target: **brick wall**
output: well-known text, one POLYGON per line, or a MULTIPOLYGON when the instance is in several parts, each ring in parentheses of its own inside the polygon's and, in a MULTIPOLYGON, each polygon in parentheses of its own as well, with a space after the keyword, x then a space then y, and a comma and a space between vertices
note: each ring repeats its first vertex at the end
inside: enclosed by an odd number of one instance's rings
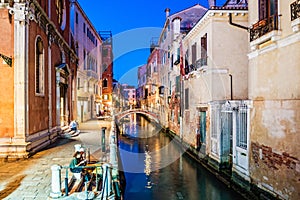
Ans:
MULTIPOLYGON (((271 169, 275 170, 279 170, 280 167, 286 167, 287 169, 291 169, 291 170, 300 172, 298 168, 295 166, 300 165, 300 163, 299 159, 294 157, 288 153, 285 152, 281 153, 274 152, 271 147, 252 142, 251 144, 252 154, 253 159, 257 167, 259 167, 259 160, 260 160, 271 169)), ((300 181, 300 176, 298 180, 300 181)))
POLYGON ((278 152, 271 147, 261 144, 257 142, 251 142, 251 162, 250 166, 251 170, 251 177, 252 183, 265 190, 274 194, 283 199, 300 199, 300 160, 294 156, 287 152, 278 152))

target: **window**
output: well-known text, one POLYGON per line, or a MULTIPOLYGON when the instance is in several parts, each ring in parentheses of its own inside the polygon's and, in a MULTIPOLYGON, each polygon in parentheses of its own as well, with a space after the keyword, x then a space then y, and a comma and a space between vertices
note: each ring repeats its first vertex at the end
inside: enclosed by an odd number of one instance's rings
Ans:
POLYGON ((181 86, 180 77, 181 76, 176 76, 176 88, 175 89, 176 93, 180 93, 181 86))
POLYGON ((192 63, 195 67, 196 58, 197 52, 196 46, 197 48, 197 43, 193 44, 195 45, 192 45, 192 63))
POLYGON ((173 70, 173 67, 174 57, 172 53, 171 58, 171 70, 173 70))
POLYGON ((77 81, 77 89, 79 90, 81 85, 80 84, 80 78, 78 78, 77 81))
POLYGON ((108 87, 108 80, 106 79, 103 80, 103 86, 102 84, 103 88, 108 87))
POLYGON ((184 96, 185 94, 185 109, 189 109, 189 88, 186 88, 185 91, 184 96))
MULTIPOLYGON (((258 17, 259 19, 257 23, 253 24, 251 29, 250 30, 250 42, 251 42, 270 32, 275 30, 279 30, 279 26, 278 5, 278 0, 259 0, 259 8, 258 17)), ((254 45, 260 44, 269 40, 273 38, 274 39, 276 40, 276 37, 274 37, 276 33, 274 33, 274 34, 257 41, 252 45, 254 48, 254 45)))
POLYGON ((42 37, 37 37, 35 51, 35 57, 36 61, 35 70, 35 90, 36 94, 40 94, 43 95, 44 93, 44 49, 43 42, 41 38, 42 37))
POLYGON ((108 95, 106 94, 102 96, 104 97, 103 98, 104 100, 108 100, 108 95))
POLYGON ((237 129, 237 146, 244 149, 247 149, 247 125, 248 127, 247 118, 247 106, 245 105, 241 105, 238 110, 237 113, 236 123, 237 129))
POLYGON ((278 13, 278 0, 259 0, 259 20, 261 20, 269 18, 270 16, 277 15, 278 13))
POLYGON ((84 34, 86 31, 86 25, 87 24, 83 23, 83 30, 84 34))
POLYGON ((62 12, 63 8, 62 6, 63 6, 62 0, 56 0, 56 13, 58 18, 58 22, 60 26, 62 22, 62 16, 63 10, 62 12))
POLYGON ((202 37, 201 38, 201 58, 200 63, 201 61, 200 65, 202 66, 207 65, 207 34, 206 34, 202 37))
POLYGON ((107 57, 108 55, 108 49, 103 49, 103 57, 107 57))
POLYGON ((76 24, 78 24, 78 13, 76 11, 75 20, 76 24))
POLYGON ((83 50, 83 60, 84 58, 83 62, 84 66, 84 70, 88 69, 87 68, 86 63, 86 52, 87 51, 83 50))
POLYGON ((145 99, 147 99, 147 98, 149 94, 148 95, 149 91, 148 93, 148 88, 146 88, 145 91, 145 99))

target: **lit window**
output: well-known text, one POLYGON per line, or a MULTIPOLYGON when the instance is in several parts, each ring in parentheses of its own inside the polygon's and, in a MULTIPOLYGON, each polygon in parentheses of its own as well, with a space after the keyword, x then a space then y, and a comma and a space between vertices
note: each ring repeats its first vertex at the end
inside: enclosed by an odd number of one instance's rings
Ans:
POLYGON ((108 81, 109 80, 105 79, 103 81, 103 85, 104 89, 106 87, 108 87, 108 81))
POLYGON ((61 0, 56 0, 56 13, 58 18, 58 22, 60 26, 62 22, 62 16, 63 10, 62 12, 63 8, 63 4, 61 0))
POLYGON ((43 95, 44 93, 44 51, 43 42, 41 38, 39 36, 36 41, 36 46, 35 53, 36 57, 35 74, 35 88, 36 94, 39 94, 43 95))
POLYGON ((66 5, 65 0, 56 0, 56 12, 58 23, 62 31, 63 30, 64 30, 66 26, 66 5))

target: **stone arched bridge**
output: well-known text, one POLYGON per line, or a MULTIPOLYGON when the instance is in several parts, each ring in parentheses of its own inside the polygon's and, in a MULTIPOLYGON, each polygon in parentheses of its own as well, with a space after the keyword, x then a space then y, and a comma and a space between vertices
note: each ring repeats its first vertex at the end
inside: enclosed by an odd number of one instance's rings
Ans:
POLYGON ((152 120, 153 120, 157 123, 160 124, 158 115, 152 112, 146 110, 140 109, 128 109, 130 110, 126 110, 122 112, 118 113, 115 114, 115 118, 118 122, 119 121, 126 116, 130 114, 136 113, 139 114, 144 115, 148 117, 152 120))

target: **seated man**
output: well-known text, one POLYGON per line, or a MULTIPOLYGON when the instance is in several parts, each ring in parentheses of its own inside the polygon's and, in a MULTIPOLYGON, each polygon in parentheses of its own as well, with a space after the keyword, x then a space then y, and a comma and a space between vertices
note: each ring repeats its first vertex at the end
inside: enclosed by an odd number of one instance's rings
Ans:
POLYGON ((78 125, 76 121, 74 120, 72 121, 71 121, 69 126, 71 130, 76 132, 77 131, 77 127, 78 125))
POLYGON ((71 172, 75 174, 74 175, 76 179, 80 179, 81 175, 81 172, 84 170, 79 166, 84 166, 86 164, 86 160, 84 159, 83 158, 82 153, 78 151, 76 151, 73 156, 73 158, 70 163, 69 165, 70 169, 71 172))

